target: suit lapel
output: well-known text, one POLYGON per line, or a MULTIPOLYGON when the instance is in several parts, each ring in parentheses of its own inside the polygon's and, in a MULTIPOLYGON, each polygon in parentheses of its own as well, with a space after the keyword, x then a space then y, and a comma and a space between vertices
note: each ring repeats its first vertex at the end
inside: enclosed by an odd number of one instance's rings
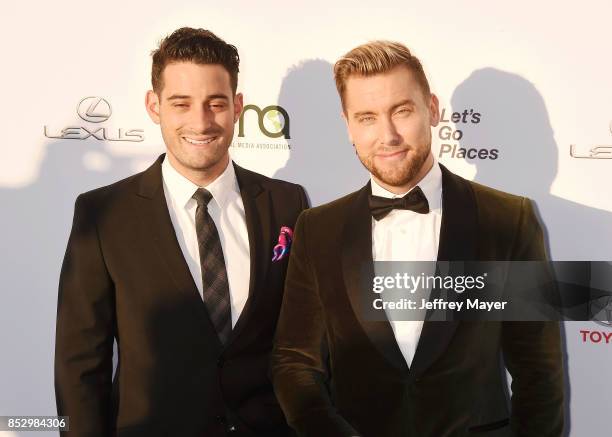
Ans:
POLYGON ((163 153, 154 164, 142 174, 137 195, 143 199, 142 206, 139 210, 140 217, 146 237, 153 243, 156 251, 167 268, 167 272, 174 282, 179 293, 183 293, 183 295, 190 303, 189 307, 193 309, 195 316, 206 330, 216 331, 210 319, 206 307, 200 295, 184 257, 176 236, 169 212, 163 188, 161 165, 165 156, 163 153))
MULTIPOLYGON (((477 206, 473 191, 469 183, 462 178, 452 173, 442 165, 440 165, 442 172, 442 220, 437 261, 471 261, 476 260, 477 228, 477 206)), ((422 374, 447 348, 457 328, 459 322, 456 320, 443 322, 425 321, 422 330, 411 368, 411 378, 415 378, 422 374)))
POLYGON ((443 193, 442 197, 443 209, 438 256, 438 261, 472 261, 476 259, 478 217, 476 200, 469 182, 462 178, 452 173, 444 166, 440 165, 442 172, 442 179, 443 193))
POLYGON ((369 183, 357 192, 348 213, 348 218, 344 227, 341 244, 342 250, 342 268, 347 292, 354 312, 359 322, 375 348, 395 367, 400 370, 407 370, 406 362, 398 346, 389 321, 365 321, 360 290, 364 283, 371 283, 374 275, 372 251, 372 231, 371 216, 368 204, 368 196, 372 190, 369 183))
POLYGON ((254 312, 262 293, 256 292, 259 288, 258 284, 265 278, 270 265, 272 254, 272 242, 271 229, 272 223, 270 194, 261 184, 251 171, 246 170, 234 163, 235 172, 238 182, 245 211, 245 218, 248 234, 250 258, 250 273, 248 298, 244 308, 232 332, 228 345, 236 339, 254 312))

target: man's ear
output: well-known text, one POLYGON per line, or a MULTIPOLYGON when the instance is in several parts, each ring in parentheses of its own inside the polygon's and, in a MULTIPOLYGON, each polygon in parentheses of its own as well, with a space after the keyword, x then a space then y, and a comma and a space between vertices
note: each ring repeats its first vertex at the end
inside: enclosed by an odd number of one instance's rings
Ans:
POLYGON ((146 94, 145 101, 145 105, 147 112, 154 123, 158 124, 160 123, 159 108, 159 97, 153 90, 149 90, 146 94))
POLYGON ((237 93, 234 97, 234 123, 236 123, 239 119, 244 107, 243 97, 243 93, 237 93))
POLYGON ((439 101, 436 95, 432 93, 431 95, 430 104, 430 115, 431 119, 430 123, 432 127, 436 127, 439 123, 440 119, 439 105, 439 101))

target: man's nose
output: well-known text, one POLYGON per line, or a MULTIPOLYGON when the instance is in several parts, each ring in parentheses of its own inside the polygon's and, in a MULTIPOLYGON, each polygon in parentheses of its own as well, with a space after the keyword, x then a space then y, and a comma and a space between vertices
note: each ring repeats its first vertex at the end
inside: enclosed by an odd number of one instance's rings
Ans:
POLYGON ((392 120, 387 118, 382 120, 381 127, 380 139, 382 144, 388 146, 398 146, 401 142, 401 137, 398 132, 396 127, 392 120))
POLYGON ((207 131, 214 123, 214 114, 210 108, 206 105, 198 105, 194 107, 191 116, 191 125, 193 129, 200 133, 207 131))

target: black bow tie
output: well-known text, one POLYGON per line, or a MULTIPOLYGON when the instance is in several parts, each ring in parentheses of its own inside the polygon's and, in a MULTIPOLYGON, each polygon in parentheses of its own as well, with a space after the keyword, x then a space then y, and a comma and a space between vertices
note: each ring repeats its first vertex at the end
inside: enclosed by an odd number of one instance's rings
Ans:
POLYGON ((429 205, 427 199, 419 186, 417 186, 403 197, 399 198, 388 198, 371 195, 369 197, 369 205, 372 216, 376 220, 380 220, 390 213, 394 209, 399 209, 410 210, 422 214, 427 214, 429 211, 429 205))

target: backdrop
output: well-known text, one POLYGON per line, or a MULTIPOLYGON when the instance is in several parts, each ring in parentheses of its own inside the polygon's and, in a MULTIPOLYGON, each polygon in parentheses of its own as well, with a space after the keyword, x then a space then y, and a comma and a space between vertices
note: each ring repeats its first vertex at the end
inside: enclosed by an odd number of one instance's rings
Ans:
MULTIPOLYGON (((612 177, 612 60, 610 56, 612 3, 608 1, 555 2, 551 1, 454 1, 418 2, 410 0, 373 2, 343 1, 274 2, 148 1, 109 1, 95 3, 61 0, 53 2, 11 2, 2 6, 0 24, 2 103, 0 107, 0 207, 0 290, 0 415, 54 415, 53 360, 58 277, 78 193, 115 181, 147 167, 164 149, 158 127, 149 120, 144 108, 144 95, 150 84, 150 55, 160 38, 181 26, 206 27, 238 47, 242 60, 239 84, 247 105, 230 153, 241 166, 304 185, 316 206, 360 187, 368 180, 347 138, 332 77, 332 63, 352 47, 372 39, 390 39, 405 42, 422 60, 434 91, 440 97, 443 121, 435 131, 434 152, 439 161, 463 176, 503 190, 532 197, 545 227, 551 258, 558 260, 612 260, 612 177)), ((569 434, 574 437, 608 435, 612 385, 609 371, 612 357, 611 325, 604 322, 567 322, 563 328, 567 369, 569 434)))

